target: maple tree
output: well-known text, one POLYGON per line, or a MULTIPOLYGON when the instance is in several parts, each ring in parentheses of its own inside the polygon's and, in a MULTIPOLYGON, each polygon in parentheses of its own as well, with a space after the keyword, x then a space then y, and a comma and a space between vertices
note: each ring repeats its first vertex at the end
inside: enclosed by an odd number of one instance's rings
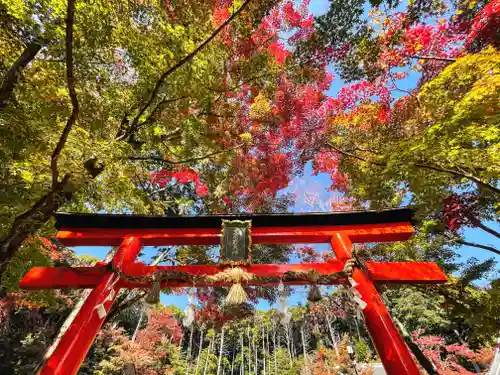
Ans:
POLYGON ((473 50, 477 50, 487 45, 491 45, 497 48, 500 46, 499 42, 500 38, 499 32, 500 24, 500 2, 497 0, 493 0, 487 4, 475 15, 471 26, 467 36, 466 47, 473 50))
POLYGON ((442 18, 449 7, 453 7, 457 4, 444 1, 417 1, 407 3, 405 11, 399 11, 400 3, 391 1, 373 2, 354 0, 347 3, 340 1, 332 1, 327 12, 316 19, 317 32, 315 36, 301 45, 300 55, 307 61, 334 62, 336 70, 342 79, 348 82, 365 79, 372 81, 392 68, 400 66, 406 60, 415 59, 415 64, 421 65, 425 62, 429 62, 431 66, 445 62, 457 52, 452 47, 446 54, 446 45, 450 46, 452 42, 465 37, 455 26, 455 22, 447 22, 442 18), (437 25, 433 25, 426 22, 429 17, 435 18, 437 25), (426 60, 419 63, 417 59, 426 60), (366 9, 370 9, 367 16, 366 9), (435 42, 431 43, 431 37, 435 42))
POLYGON ((498 177, 496 145, 497 124, 492 119, 498 111, 494 70, 498 56, 494 50, 488 49, 476 55, 465 56, 447 68, 437 77, 423 86, 418 96, 409 96, 401 98, 389 109, 379 102, 362 105, 347 114, 341 114, 330 121, 332 125, 329 146, 336 152, 337 164, 332 163, 330 169, 322 168, 331 173, 347 173, 350 186, 349 192, 358 199, 371 201, 372 207, 396 205, 405 199, 422 207, 422 214, 431 218, 445 206, 448 211, 444 216, 454 232, 459 228, 452 223, 465 220, 451 217, 459 212, 450 209, 446 200, 455 195, 455 191, 462 189, 470 191, 468 201, 474 196, 478 204, 467 206, 475 211, 469 213, 468 224, 478 227, 497 237, 497 233, 482 222, 496 217, 496 203, 498 177), (449 101, 450 94, 455 97, 455 101, 449 101), (457 86, 464 90, 457 94, 457 86))
POLYGON ((425 355, 433 362, 440 374, 452 375, 453 374, 464 374, 462 375, 472 374, 477 372, 468 371, 460 361, 480 363, 484 365, 488 363, 490 354, 486 350, 482 352, 475 352, 469 349, 468 345, 453 343, 448 345, 443 337, 429 335, 423 336, 425 330, 419 330, 412 333, 413 340, 422 347, 425 355))
MULTIPOLYGON (((333 182, 332 189, 347 192, 360 203, 368 202, 372 208, 395 206, 404 201, 419 206, 427 228, 434 222, 433 233, 444 233, 450 241, 464 245, 470 245, 499 254, 498 249, 487 244, 476 244, 460 238, 459 226, 448 225, 457 221, 450 217, 451 211, 441 213, 458 191, 467 191, 478 200, 469 216, 468 225, 474 225, 497 237, 498 233, 483 222, 497 219, 498 172, 497 147, 498 122, 494 119, 498 111, 497 76, 498 52, 484 43, 485 49, 475 54, 466 54, 468 43, 475 38, 471 33, 479 27, 478 19, 494 23, 494 17, 485 17, 495 9, 494 3, 482 3, 481 9, 475 9, 476 21, 466 28, 462 10, 450 15, 444 13, 445 7, 432 16, 437 22, 426 22, 410 19, 410 12, 370 10, 367 19, 356 24, 371 31, 362 40, 349 45, 349 51, 356 54, 356 69, 362 69, 356 77, 345 77, 340 66, 340 75, 345 79, 357 81, 342 87, 335 98, 335 110, 325 131, 325 145, 312 161, 316 172, 328 172, 333 182), (420 78, 415 88, 401 89, 399 85, 414 72, 419 72, 420 78)), ((329 9, 335 13, 318 18, 319 29, 329 27, 327 20, 339 10, 333 6, 329 9)), ((327 60, 346 64, 343 55, 325 55, 327 60)), ((323 46, 316 46, 316 50, 324 54, 323 47, 329 48, 327 43, 323 46)))
POLYGON ((306 3, 295 5, 289 0, 269 13, 258 27, 252 30, 248 38, 234 38, 236 31, 229 27, 224 35, 228 46, 234 51, 234 58, 228 61, 226 65, 229 77, 222 87, 217 88, 218 94, 217 99, 210 103, 210 109, 200 109, 206 116, 212 133, 224 134, 223 142, 229 147, 236 149, 236 154, 229 169, 224 172, 231 177, 230 181, 222 175, 228 194, 224 198, 224 209, 237 210, 242 207, 248 211, 256 210, 287 185, 292 176, 304 162, 304 158, 292 151, 294 139, 300 135, 319 127, 325 116, 317 116, 329 110, 331 103, 322 93, 328 86, 332 77, 324 71, 324 67, 318 68, 300 67, 288 58, 291 54, 280 40, 279 34, 285 32, 289 33, 288 43, 293 44, 308 37, 312 29, 312 16, 307 14, 306 3), (274 83, 260 88, 255 83, 263 77, 259 75, 250 77, 247 82, 233 77, 234 72, 246 71, 246 64, 261 64, 266 62, 271 64, 265 73, 272 75, 274 83), (238 90, 232 89, 239 84, 238 90))
POLYGON ((124 5, 111 2, 84 4, 52 0, 36 5, 5 0, 2 5, 15 28, 24 32, 21 36, 14 32, 3 34, 3 60, 6 67, 1 115, 6 126, 2 127, 2 197, 2 271, 24 241, 45 225, 55 211, 63 207, 70 210, 168 214, 254 210, 287 204, 287 197, 276 197, 276 193, 286 185, 302 159, 287 150, 298 132, 313 127, 329 102, 323 94, 332 78, 323 69, 299 66, 291 60, 291 54, 280 40, 280 33, 288 32, 290 44, 308 38, 312 30, 312 16, 308 14, 306 4, 247 1, 241 4, 219 1, 204 5, 213 11, 208 17, 194 0, 180 5, 150 1, 124 5), (29 40, 43 41, 41 50, 29 54, 29 40), (54 10, 47 19, 47 9, 54 10))

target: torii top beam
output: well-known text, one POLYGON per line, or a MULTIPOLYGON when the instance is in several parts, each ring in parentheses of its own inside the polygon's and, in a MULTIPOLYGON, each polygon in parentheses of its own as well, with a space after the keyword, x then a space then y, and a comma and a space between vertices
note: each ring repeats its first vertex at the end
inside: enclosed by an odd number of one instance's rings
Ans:
POLYGON ((177 245, 220 245, 221 220, 252 220, 252 243, 260 244, 328 243, 333 234, 341 232, 347 234, 352 242, 386 242, 404 240, 410 237, 414 231, 411 222, 413 211, 406 208, 381 211, 358 211, 329 213, 287 214, 256 214, 193 216, 167 216, 163 217, 134 215, 75 214, 63 213, 56 214, 57 239, 67 246, 119 246, 125 236, 135 236, 141 239, 142 244, 146 246, 177 245))

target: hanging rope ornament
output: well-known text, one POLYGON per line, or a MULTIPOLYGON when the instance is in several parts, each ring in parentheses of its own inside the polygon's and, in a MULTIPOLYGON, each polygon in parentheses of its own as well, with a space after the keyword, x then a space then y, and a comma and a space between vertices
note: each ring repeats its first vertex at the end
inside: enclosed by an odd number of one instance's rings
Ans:
POLYGON ((209 276, 208 279, 212 282, 229 282, 233 284, 230 289, 228 294, 225 299, 225 305, 238 305, 243 303, 247 301, 247 294, 244 289, 242 285, 243 282, 247 282, 253 279, 254 275, 245 271, 245 270, 239 267, 229 268, 212 276, 209 276))
POLYGON ((349 290, 352 294, 352 298, 353 300, 361 310, 364 310, 366 308, 367 304, 362 298, 361 294, 360 293, 355 287, 351 287, 349 290))
POLYGON ((288 307, 287 298, 285 294, 285 290, 283 282, 280 279, 280 282, 278 286, 279 300, 279 306, 280 304, 279 310, 281 314, 281 323, 284 325, 288 325, 291 319, 292 315, 288 310, 288 307))
POLYGON ((192 326, 193 323, 195 318, 194 303, 195 295, 195 291, 194 287, 191 287, 189 291, 188 304, 185 310, 184 309, 185 316, 182 322, 183 326, 187 328, 192 326))
POLYGON ((366 308, 367 304, 362 298, 361 294, 356 288, 357 285, 359 285, 352 277, 352 273, 355 265, 357 263, 355 259, 350 259, 345 262, 344 268, 344 272, 346 272, 349 285, 350 285, 349 291, 352 296, 352 300, 356 303, 358 307, 362 310, 366 308))
POLYGON ((162 274, 160 271, 157 271, 153 273, 152 277, 152 281, 150 290, 145 298, 145 302, 148 304, 153 305, 159 304, 160 300, 161 284, 162 274))
POLYGON ((308 281, 311 283, 310 288, 307 297, 308 301, 313 302, 317 302, 321 301, 322 297, 319 287, 317 283, 321 276, 321 274, 315 270, 313 270, 308 273, 308 281))

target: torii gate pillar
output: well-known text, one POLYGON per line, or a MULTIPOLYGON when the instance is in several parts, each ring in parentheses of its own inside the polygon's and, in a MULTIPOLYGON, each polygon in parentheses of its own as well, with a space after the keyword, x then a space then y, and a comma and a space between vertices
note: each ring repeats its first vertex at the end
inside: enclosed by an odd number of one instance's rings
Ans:
MULTIPOLYGON (((58 342, 54 343, 44 357, 44 365, 36 375, 68 375, 77 373, 104 321, 121 287, 118 283, 121 277, 116 273, 110 271, 102 274, 96 286, 84 300, 71 323, 58 342), (103 309, 104 314, 98 310, 103 309)), ((112 259, 112 264, 119 267, 128 260, 134 261, 142 247, 139 239, 135 237, 126 237, 112 259)))
MULTIPOLYGON (((352 278, 357 284, 356 289, 360 292, 362 299, 367 303, 366 307, 362 310, 367 330, 370 334, 374 345, 388 375, 404 374, 419 375, 420 373, 416 365, 411 356, 407 346, 394 324, 390 315, 372 281, 361 269, 354 268, 352 278)), ((338 233, 332 237, 331 244, 337 258, 342 261, 346 261, 352 257, 352 244, 348 236, 338 233)))

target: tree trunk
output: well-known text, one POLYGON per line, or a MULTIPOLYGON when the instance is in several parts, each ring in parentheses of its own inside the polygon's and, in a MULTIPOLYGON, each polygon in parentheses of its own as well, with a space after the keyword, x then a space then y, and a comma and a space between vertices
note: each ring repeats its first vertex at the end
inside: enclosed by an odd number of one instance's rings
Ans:
POLYGON ((231 362, 231 375, 235 374, 234 373, 235 354, 236 350, 237 341, 235 339, 233 346, 231 362))
POLYGON ((337 358, 339 358, 339 354, 337 342, 333 329, 331 323, 331 321, 327 314, 325 312, 325 316, 329 330, 333 348, 334 348, 336 355, 337 358))
POLYGON ((270 331, 266 330, 266 340, 267 344, 266 346, 266 350, 267 358, 266 356, 267 364, 268 373, 271 374, 271 370, 270 357, 270 347, 269 336, 269 332, 270 331))
POLYGON ((243 332, 241 332, 240 335, 241 354, 241 369, 240 371, 241 375, 244 375, 244 347, 243 332))
POLYGON ((309 368, 307 353, 307 349, 305 339, 304 330, 302 325, 300 329, 300 330, 302 345, 303 349, 304 363, 304 367, 306 371, 306 375, 310 373, 309 368))
POLYGON ((191 359, 192 344, 194 331, 194 327, 195 326, 191 325, 191 330, 190 335, 187 352, 186 355, 186 375, 188 375, 189 374, 191 359))
POLYGON ((112 306, 108 314, 105 319, 104 324, 111 322, 121 311, 132 306, 136 303, 142 300, 146 293, 142 290, 137 292, 137 290, 133 291, 122 289, 116 301, 112 306), (127 299, 127 297, 132 294, 132 297, 127 299))
POLYGON ((276 344, 276 327, 274 323, 273 324, 273 346, 274 362, 274 366, 275 372, 274 370, 275 375, 277 375, 277 361, 276 344))
POLYGON ((262 346, 263 364, 263 375, 266 375, 266 360, 265 343, 265 337, 264 326, 262 326, 262 346))
POLYGON ((220 342, 219 354, 218 358, 217 371, 217 375, 221 374, 220 373, 220 367, 222 358, 222 354, 224 342, 224 337, 225 327, 223 326, 222 328, 220 342))
POLYGON ((9 101, 12 97, 14 89, 23 71, 26 67, 36 56, 42 47, 42 43, 38 42, 33 42, 28 44, 22 53, 18 58, 13 64, 6 74, 2 85, 0 89, 0 110, 3 110, 7 105, 9 101))
POLYGON ((409 334, 399 319, 394 316, 393 315, 393 319, 397 325, 405 341, 419 363, 425 370, 429 375, 440 375, 434 366, 421 350, 417 344, 413 342, 409 334))
POLYGON ((248 374, 250 375, 252 371, 251 368, 252 361, 251 350, 250 330, 250 329, 249 325, 247 328, 248 352, 248 374))
POLYGON ((207 352, 204 369, 203 374, 204 375, 206 375, 209 361, 211 352, 212 350, 213 345, 215 341, 214 337, 212 337, 209 344, 207 351, 207 352))
POLYGON ((277 340, 278 341, 277 344, 278 349, 281 348, 280 335, 278 331, 277 340))
MULTIPOLYGON (((185 335, 181 325, 181 336, 179 341, 179 345, 180 357, 182 357, 182 349, 184 337, 185 335)), ((172 340, 172 337, 171 338, 172 340)))
POLYGON ((252 341, 254 353, 255 358, 254 365, 254 375, 258 375, 258 352, 255 341, 255 331, 252 335, 252 341))
MULTIPOLYGON (((474 360, 472 360, 471 363, 473 366, 476 374, 481 372, 481 370, 478 365, 476 361, 474 360)), ((462 344, 463 345, 467 344, 466 343, 462 338, 459 333, 455 328, 453 331, 457 337, 458 339, 462 344)))
POLYGON ((198 354, 196 364, 195 374, 197 374, 200 362, 203 346, 204 328, 202 324, 201 330, 198 354))
POLYGON ((141 308, 141 312, 139 320, 133 334, 131 341, 135 341, 135 340, 144 316, 145 315, 144 306, 141 308))
POLYGON ((288 323, 285 328, 285 332, 287 344, 287 347, 290 360, 290 367, 294 366, 293 365, 293 362, 291 348, 290 335, 288 323))
POLYGON ((361 339, 360 331, 357 317, 354 317, 354 320, 357 332, 358 338, 358 340, 361 339))
POLYGON ((51 191, 46 194, 41 198, 28 210, 16 217, 9 233, 0 243, 0 282, 8 264, 17 250, 26 239, 31 236, 43 226, 54 214, 61 206, 73 197, 73 193, 70 189, 69 184, 69 174, 63 180, 55 185, 51 191))

